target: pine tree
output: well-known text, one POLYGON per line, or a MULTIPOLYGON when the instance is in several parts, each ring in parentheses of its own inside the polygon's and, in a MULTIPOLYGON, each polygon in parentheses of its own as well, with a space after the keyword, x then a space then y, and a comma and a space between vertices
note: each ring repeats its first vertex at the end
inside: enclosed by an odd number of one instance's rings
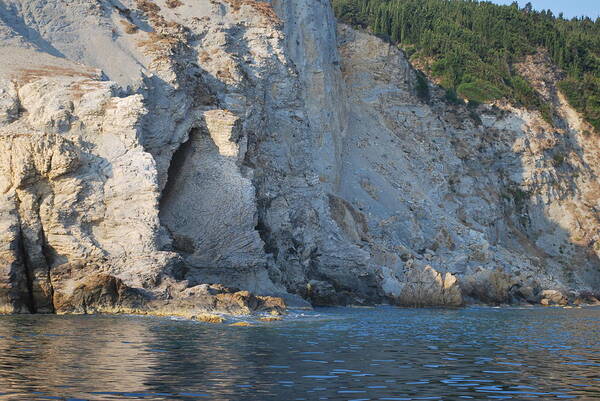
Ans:
POLYGON ((341 20, 360 28, 365 28, 376 34, 404 47, 415 58, 427 58, 429 72, 436 76, 451 95, 457 93, 467 99, 485 101, 504 98, 527 107, 540 109, 544 113, 544 103, 527 82, 516 74, 513 64, 542 47, 546 48, 553 61, 569 75, 560 86, 571 104, 579 110, 600 131, 600 99, 600 18, 593 20, 588 17, 565 19, 562 13, 555 17, 550 10, 536 12, 530 2, 521 10, 516 1, 508 6, 500 6, 487 1, 457 0, 332 0, 336 14, 341 20))

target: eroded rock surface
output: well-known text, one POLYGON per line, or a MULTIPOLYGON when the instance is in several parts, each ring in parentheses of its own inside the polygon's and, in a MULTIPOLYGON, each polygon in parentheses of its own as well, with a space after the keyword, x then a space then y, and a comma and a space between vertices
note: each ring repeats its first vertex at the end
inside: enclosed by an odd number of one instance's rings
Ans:
POLYGON ((0 10, 0 313, 75 313, 145 311, 196 315, 206 312, 246 313, 283 309, 282 296, 293 305, 309 301, 316 305, 394 303, 423 306, 458 306, 466 302, 503 303, 553 301, 545 290, 556 290, 572 299, 593 300, 600 289, 599 139, 556 90, 557 71, 541 53, 518 66, 521 72, 556 108, 556 121, 552 127, 536 113, 502 104, 480 106, 476 111, 445 103, 441 91, 431 84, 431 99, 426 103, 416 95, 414 70, 400 50, 371 35, 335 23, 329 3, 316 0, 274 1, 232 0, 182 1, 172 8, 164 0, 6 0, 0 10))
POLYGON ((416 268, 411 268, 405 276, 405 280, 399 296, 396 300, 396 303, 403 306, 416 307, 432 306, 445 307, 455 307, 462 306, 464 303, 461 290, 458 284, 457 278, 449 272, 442 274, 436 271, 429 265, 422 269, 416 268))

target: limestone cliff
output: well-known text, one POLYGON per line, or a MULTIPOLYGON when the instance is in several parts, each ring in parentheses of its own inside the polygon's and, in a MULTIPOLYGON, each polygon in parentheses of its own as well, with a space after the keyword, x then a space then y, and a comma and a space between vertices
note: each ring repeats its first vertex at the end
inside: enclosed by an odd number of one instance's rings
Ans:
POLYGON ((283 296, 291 303, 340 304, 462 305, 466 302, 540 302, 550 290, 589 303, 600 289, 600 181, 599 138, 563 100, 552 74, 559 74, 542 54, 527 60, 518 68, 555 107, 560 120, 550 127, 537 113, 501 104, 481 106, 475 110, 447 104, 433 83, 427 103, 417 96, 415 71, 400 50, 371 35, 336 24, 329 2, 317 0, 170 0, 6 0, 0 3, 0 313, 142 310, 154 302, 171 302, 189 309, 245 310, 281 307, 272 299, 226 289, 233 286, 263 296, 283 296))

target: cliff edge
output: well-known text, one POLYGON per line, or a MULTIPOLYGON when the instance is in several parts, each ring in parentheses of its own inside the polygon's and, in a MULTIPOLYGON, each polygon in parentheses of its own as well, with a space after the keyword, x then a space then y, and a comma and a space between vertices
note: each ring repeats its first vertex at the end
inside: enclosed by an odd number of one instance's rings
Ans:
POLYGON ((537 113, 502 104, 482 105, 475 109, 446 103, 440 90, 430 82, 430 99, 418 95, 416 72, 399 49, 371 35, 337 24, 328 1, 188 0, 6 0, 0 6, 0 313, 72 313, 185 310, 239 313, 283 310, 283 302, 315 305, 392 303, 409 306, 458 306, 467 303, 590 303, 600 291, 600 180, 599 138, 561 96, 549 71, 556 71, 542 53, 522 62, 523 75, 557 108, 561 123, 551 126, 537 113))

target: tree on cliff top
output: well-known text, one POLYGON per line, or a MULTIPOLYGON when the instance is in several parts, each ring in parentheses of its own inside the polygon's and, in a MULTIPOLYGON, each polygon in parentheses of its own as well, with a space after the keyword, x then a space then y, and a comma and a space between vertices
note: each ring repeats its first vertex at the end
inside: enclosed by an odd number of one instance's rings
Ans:
POLYGON ((334 8, 339 19, 354 26, 368 29, 375 34, 385 37, 404 48, 410 47, 416 49, 411 58, 425 61, 430 73, 440 80, 442 86, 466 99, 482 102, 505 98, 517 105, 538 110, 550 121, 552 111, 539 97, 526 80, 519 76, 514 69, 514 64, 529 54, 535 53, 540 47, 545 48, 556 65, 566 72, 567 76, 559 85, 569 101, 600 132, 600 18, 594 21, 586 17, 565 20, 561 15, 556 18, 550 10, 535 11, 529 3, 521 10, 516 2, 507 7, 473 0, 333 0, 334 8))

